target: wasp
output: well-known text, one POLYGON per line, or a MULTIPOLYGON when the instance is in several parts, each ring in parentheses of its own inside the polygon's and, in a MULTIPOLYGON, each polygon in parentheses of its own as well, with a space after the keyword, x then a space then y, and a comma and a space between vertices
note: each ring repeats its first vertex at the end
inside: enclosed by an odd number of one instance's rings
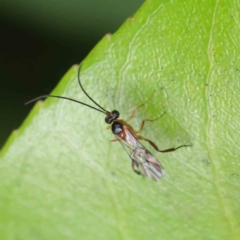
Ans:
POLYGON ((160 118, 162 115, 156 119, 150 120, 151 119, 146 119, 142 121, 140 129, 136 132, 133 128, 128 122, 133 118, 137 110, 144 105, 149 99, 144 103, 135 108, 130 117, 126 121, 119 119, 120 115, 119 111, 115 110, 111 111, 108 111, 98 104, 85 90, 82 85, 80 78, 80 72, 82 64, 80 63, 77 76, 79 85, 81 89, 84 93, 96 106, 92 106, 77 100, 70 98, 62 96, 50 95, 43 95, 35 98, 25 103, 25 105, 29 104, 38 100, 48 98, 57 98, 67 100, 78 103, 102 113, 105 114, 105 122, 110 125, 112 132, 115 136, 115 138, 112 142, 116 141, 120 142, 123 147, 129 156, 131 160, 131 165, 134 172, 138 174, 157 181, 161 179, 165 175, 165 171, 163 167, 159 161, 153 155, 150 151, 148 151, 140 141, 141 140, 147 141, 156 151, 164 153, 174 151, 180 148, 191 146, 189 145, 183 145, 176 147, 169 148, 164 150, 160 150, 156 144, 152 141, 138 134, 143 129, 145 122, 149 121, 152 122, 160 118))

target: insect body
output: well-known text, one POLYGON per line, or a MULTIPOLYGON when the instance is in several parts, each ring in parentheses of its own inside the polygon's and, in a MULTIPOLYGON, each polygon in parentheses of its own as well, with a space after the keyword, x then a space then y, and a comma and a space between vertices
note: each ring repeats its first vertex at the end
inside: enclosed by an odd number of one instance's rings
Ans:
POLYGON ((154 156, 141 144, 139 140, 144 140, 150 143, 154 147, 156 151, 161 152, 169 152, 177 150, 178 148, 190 146, 188 145, 182 145, 176 148, 171 148, 164 150, 160 150, 155 143, 148 139, 138 134, 143 128, 146 121, 154 121, 158 119, 151 120, 147 119, 143 120, 140 129, 136 132, 128 122, 131 118, 132 119, 138 109, 144 105, 148 100, 144 103, 137 107, 132 113, 130 117, 126 121, 119 119, 120 113, 116 110, 110 111, 112 112, 106 110, 93 100, 84 89, 81 83, 80 78, 80 74, 81 64, 78 71, 78 81, 80 86, 85 95, 98 107, 94 107, 82 102, 67 97, 51 95, 43 95, 29 101, 26 104, 42 99, 49 97, 63 99, 75 102, 84 105, 97 111, 101 112, 106 115, 105 122, 111 126, 112 131, 116 138, 111 141, 119 141, 125 150, 128 154, 132 162, 132 168, 134 172, 138 174, 157 181, 161 179, 165 174, 164 168, 154 156))
POLYGON ((161 179, 165 174, 165 172, 162 166, 156 158, 140 143, 137 139, 138 136, 134 133, 132 127, 125 122, 121 120, 116 120, 112 125, 112 131, 115 135, 117 139, 122 145, 124 149, 125 149, 129 156, 132 161, 132 169, 137 173, 152 179, 157 180, 161 179))

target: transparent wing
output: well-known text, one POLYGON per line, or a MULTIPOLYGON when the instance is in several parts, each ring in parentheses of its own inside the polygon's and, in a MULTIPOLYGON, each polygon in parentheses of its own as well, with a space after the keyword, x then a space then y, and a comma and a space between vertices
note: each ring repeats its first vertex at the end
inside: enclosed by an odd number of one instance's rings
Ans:
POLYGON ((134 171, 146 177, 157 181, 161 179, 165 174, 165 171, 163 167, 160 163, 143 145, 126 129, 125 130, 125 140, 120 137, 116 135, 117 138, 120 142, 128 154, 132 161, 132 166, 134 171))

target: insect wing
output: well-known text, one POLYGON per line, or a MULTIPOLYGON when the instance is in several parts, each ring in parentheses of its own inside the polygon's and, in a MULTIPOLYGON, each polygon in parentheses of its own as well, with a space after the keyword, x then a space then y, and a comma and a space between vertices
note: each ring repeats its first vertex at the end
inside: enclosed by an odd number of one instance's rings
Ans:
POLYGON ((135 172, 139 172, 142 175, 146 176, 146 177, 157 181, 161 179, 165 174, 165 171, 163 167, 159 162, 142 144, 126 129, 125 130, 125 139, 123 139, 118 136, 116 136, 126 151, 133 162, 133 168, 135 172))
POLYGON ((160 180, 165 174, 165 171, 163 167, 159 162, 147 149, 143 148, 140 148, 133 150, 131 158, 134 162, 134 166, 137 167, 141 174, 147 177, 156 181, 160 180))

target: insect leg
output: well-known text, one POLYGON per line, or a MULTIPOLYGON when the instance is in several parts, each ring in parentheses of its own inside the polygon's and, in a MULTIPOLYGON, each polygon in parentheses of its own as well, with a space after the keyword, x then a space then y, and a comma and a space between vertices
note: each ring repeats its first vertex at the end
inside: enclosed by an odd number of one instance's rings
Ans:
POLYGON ((139 108, 143 107, 149 100, 150 102, 150 99, 154 96, 152 95, 156 92, 154 91, 150 97, 149 99, 148 99, 143 103, 134 109, 132 113, 129 118, 124 122, 126 122, 130 121, 134 116, 139 108))
POLYGON ((140 135, 137 135, 136 138, 140 140, 143 140, 148 142, 153 146, 156 151, 164 153, 167 152, 171 152, 183 147, 189 147, 193 145, 181 145, 175 148, 176 147, 169 148, 164 150, 160 150, 155 143, 148 139, 140 135))
POLYGON ((132 168, 135 173, 139 175, 141 175, 140 171, 137 170, 136 171, 135 166, 137 166, 136 162, 132 160, 132 168))
POLYGON ((111 142, 116 142, 120 140, 116 138, 111 140, 109 141, 111 142))
POLYGON ((145 122, 153 122, 161 118, 165 113, 165 112, 157 118, 153 119, 144 119, 141 124, 140 129, 137 131, 134 132, 138 133, 144 128, 145 122))

